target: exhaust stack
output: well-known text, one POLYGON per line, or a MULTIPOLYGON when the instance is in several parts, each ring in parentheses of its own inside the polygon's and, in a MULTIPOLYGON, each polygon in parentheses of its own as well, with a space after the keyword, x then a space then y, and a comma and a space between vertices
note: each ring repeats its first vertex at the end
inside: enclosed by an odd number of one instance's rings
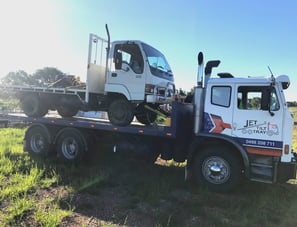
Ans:
POLYGON ((203 57, 203 53, 201 52, 199 52, 198 57, 198 65, 197 80, 197 86, 202 88, 203 86, 203 74, 204 68, 203 57))
POLYGON ((204 70, 203 56, 203 52, 199 52, 198 57, 198 64, 197 81, 197 85, 194 89, 194 132, 197 136, 199 132, 203 131, 204 108, 205 87, 211 75, 212 69, 213 67, 217 67, 220 63, 220 60, 208 61, 204 70))
POLYGON ((208 61, 205 68, 205 75, 203 88, 206 85, 210 77, 212 72, 212 68, 217 67, 219 66, 220 62, 220 60, 210 60, 212 61, 208 61))

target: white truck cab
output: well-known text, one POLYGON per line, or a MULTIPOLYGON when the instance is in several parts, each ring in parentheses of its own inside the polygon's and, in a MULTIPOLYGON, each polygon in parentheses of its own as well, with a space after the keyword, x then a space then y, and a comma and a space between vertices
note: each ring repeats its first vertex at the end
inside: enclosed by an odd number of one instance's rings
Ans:
POLYGON ((205 102, 209 104, 205 105, 204 118, 204 131, 210 133, 215 133, 224 134, 232 137, 245 147, 249 154, 267 155, 281 158, 281 161, 290 162, 292 157, 291 151, 293 119, 288 109, 283 92, 283 88, 287 88, 290 79, 286 76, 280 76, 275 79, 273 78, 213 78, 208 80, 205 102))
MULTIPOLYGON (((292 146, 293 118, 288 108, 285 98, 283 90, 289 87, 290 81, 288 76, 282 75, 275 78, 273 75, 267 78, 250 77, 246 78, 234 78, 230 73, 219 73, 217 77, 211 77, 212 67, 217 67, 221 61, 210 61, 206 64, 204 76, 203 73, 203 56, 201 52, 198 56, 199 67, 198 72, 197 88, 195 86, 194 101, 195 105, 194 132, 200 144, 204 144, 205 148, 202 148, 202 152, 198 152, 198 147, 194 145, 192 150, 193 154, 197 152, 197 160, 193 165, 199 166, 196 177, 204 182, 211 187, 219 184, 225 189, 237 183, 243 171, 248 179, 255 181, 270 183, 281 181, 285 181, 296 177, 296 155, 293 151, 292 146), (238 173, 232 175, 232 172, 238 173)), ((189 164, 189 169, 193 167, 189 164)))
POLYGON ((161 52, 149 45, 139 40, 121 41, 111 42, 90 33, 87 79, 87 94, 84 101, 89 102, 91 94, 103 95, 108 97, 107 109, 110 121, 114 124, 123 126, 130 124, 134 116, 142 123, 149 124, 156 119, 156 113, 150 111, 144 107, 147 105, 156 110, 160 104, 164 104, 171 103, 175 92, 174 77, 170 67, 165 57, 161 52))
POLYGON ((126 90, 124 93, 127 99, 133 101, 139 101, 143 102, 144 100, 148 103, 166 103, 171 102, 174 92, 174 78, 170 67, 166 60, 165 56, 160 52, 154 48, 140 41, 117 41, 112 43, 109 56, 109 66, 107 72, 107 80, 105 86, 105 92, 117 92, 120 90, 126 90))

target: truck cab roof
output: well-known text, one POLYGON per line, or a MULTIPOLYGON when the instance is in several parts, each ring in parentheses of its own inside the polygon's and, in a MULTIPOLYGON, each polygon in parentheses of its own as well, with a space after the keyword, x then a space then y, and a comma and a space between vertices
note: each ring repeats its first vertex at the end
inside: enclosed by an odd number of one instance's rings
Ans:
POLYGON ((286 75, 281 75, 275 78, 273 77, 246 77, 248 78, 240 77, 231 77, 217 78, 211 77, 208 82, 210 84, 225 84, 236 83, 243 84, 266 84, 268 85, 272 83, 281 83, 281 84, 284 90, 288 88, 290 84, 290 80, 288 76, 286 75))

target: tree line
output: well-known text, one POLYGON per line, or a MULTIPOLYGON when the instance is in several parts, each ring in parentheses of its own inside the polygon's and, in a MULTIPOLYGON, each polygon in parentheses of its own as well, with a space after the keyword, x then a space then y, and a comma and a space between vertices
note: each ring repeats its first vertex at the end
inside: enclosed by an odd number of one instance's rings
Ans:
POLYGON ((21 70, 14 72, 10 72, 5 76, 1 79, 2 86, 3 85, 10 86, 29 86, 52 87, 56 87, 63 88, 73 86, 85 86, 85 84, 80 82, 80 78, 72 75, 69 75, 54 67, 45 67, 41 69, 38 69, 35 73, 31 74, 29 74, 23 70, 21 70))
POLYGON ((297 102, 296 101, 290 102, 292 101, 288 102, 287 101, 288 107, 297 107, 297 102))

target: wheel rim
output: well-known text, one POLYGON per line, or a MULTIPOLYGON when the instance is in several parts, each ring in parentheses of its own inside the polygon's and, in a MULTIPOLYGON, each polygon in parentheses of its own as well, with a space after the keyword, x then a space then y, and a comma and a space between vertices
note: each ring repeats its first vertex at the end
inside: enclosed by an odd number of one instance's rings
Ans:
POLYGON ((23 109, 25 113, 32 113, 35 109, 34 105, 30 103, 27 102, 26 104, 23 104, 23 109))
POLYGON ((32 102, 27 101, 23 103, 22 104, 22 108, 24 112, 27 116, 34 116, 32 115, 36 114, 37 109, 37 105, 38 105, 33 99, 32 102))
POLYGON ((128 114, 128 113, 130 110, 127 106, 123 104, 119 104, 118 106, 117 104, 117 109, 114 108, 112 111, 112 115, 114 119, 115 118, 118 121, 122 121, 122 119, 125 119, 128 114))
POLYGON ((134 115, 132 109, 132 108, 129 102, 124 100, 115 100, 110 106, 108 112, 108 116, 111 123, 116 125, 123 126, 129 125, 133 119, 134 115))
POLYGON ((125 113, 126 110, 125 109, 122 111, 113 111, 112 113, 112 117, 118 121, 120 121, 125 118, 126 114, 125 113))
POLYGON ((76 141, 72 138, 68 137, 70 138, 63 139, 65 140, 63 141, 61 149, 62 149, 62 152, 65 158, 70 159, 74 159, 76 156, 78 152, 78 145, 76 141))
POLYGON ((213 157, 209 157, 203 162, 202 169, 202 173, 206 180, 211 183, 214 184, 222 184, 226 182, 227 182, 230 177, 230 175, 231 171, 230 166, 226 160, 220 157, 212 156, 213 157))
POLYGON ((45 139, 41 134, 37 134, 32 136, 30 141, 30 145, 34 153, 41 153, 42 151, 45 147, 45 139))

